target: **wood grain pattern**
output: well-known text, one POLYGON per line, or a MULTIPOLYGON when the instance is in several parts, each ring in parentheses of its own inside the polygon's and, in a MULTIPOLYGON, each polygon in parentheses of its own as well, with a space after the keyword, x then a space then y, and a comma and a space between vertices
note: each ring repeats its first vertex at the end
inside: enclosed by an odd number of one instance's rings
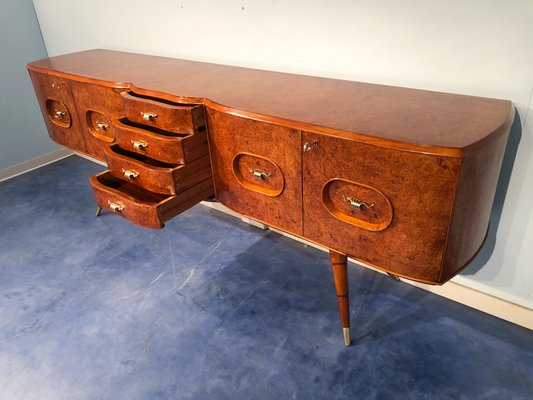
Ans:
MULTIPOLYGON (((93 50, 34 62, 28 65, 32 77, 41 72, 71 83, 77 108, 85 110, 93 107, 91 116, 77 109, 78 118, 93 128, 102 114, 114 122, 112 129, 85 137, 88 153, 97 154, 91 143, 98 137, 99 145, 115 142, 126 150, 174 165, 191 162, 207 154, 207 135, 214 181, 219 200, 236 211, 398 275, 430 283, 443 283, 469 262, 482 244, 488 223, 493 196, 506 140, 514 116, 513 105, 507 101, 264 71, 102 50, 93 50), (138 119, 146 106, 159 107, 160 122, 169 121, 169 126, 138 119), (344 196, 354 197, 375 205, 360 211, 351 209, 344 196), (207 114, 208 133, 195 123, 194 109, 203 114, 204 107, 207 114), (265 170, 265 178, 255 179, 248 171, 265 170), (320 145, 304 152, 301 145, 315 141, 320 145), (148 147, 134 148, 133 140, 147 141, 148 147), (196 132, 188 136, 173 134, 169 130, 196 132), (116 105, 117 92, 122 92, 122 109, 116 105), (257 157, 239 158, 237 154, 251 154, 257 157), (92 98, 103 103, 95 108, 92 98), (182 119, 173 120, 175 112, 182 119)), ((81 148, 81 140, 70 137, 67 146, 81 148)), ((53 138, 56 124, 50 128, 53 138)), ((155 174, 149 182, 158 181, 155 174)))
POLYGON ((212 177, 209 156, 205 156, 187 164, 179 165, 168 164, 140 155, 126 151, 115 145, 104 149, 106 161, 110 171, 115 177, 128 181, 144 188, 152 192, 171 195, 176 194, 196 184, 212 177))
MULTIPOLYGON (((316 148, 304 154, 303 162, 304 236, 333 249, 370 264, 400 275, 436 283, 440 278, 440 267, 444 255, 449 219, 453 205, 455 189, 460 163, 460 159, 439 157, 376 147, 338 138, 304 132, 303 137, 304 142, 318 141, 316 148), (394 213, 392 222, 385 230, 373 231, 347 223, 332 216, 322 202, 322 191, 325 183, 334 178, 357 182, 381 191, 391 202, 394 213)), ((372 212, 386 213, 388 206, 384 203, 376 203, 376 207, 360 213, 372 212)))
POLYGON ((203 200, 213 195, 213 188, 212 179, 205 180, 175 196, 169 196, 151 192, 136 185, 116 178, 110 172, 106 171, 98 175, 91 177, 90 180, 98 206, 123 217, 136 224, 148 228, 162 228, 165 222, 203 200), (119 205, 122 209, 117 211, 112 209, 113 204, 119 205))
MULTIPOLYGON (((209 133, 209 142, 215 189, 218 200, 228 207, 255 219, 266 221, 275 226, 297 234, 302 234, 301 149, 301 132, 277 125, 273 125, 238 117, 208 109, 207 114, 209 133), (279 167, 278 175, 283 174, 284 178, 284 184, 282 192, 275 197, 252 188, 243 186, 234 173, 234 157, 244 152, 254 154, 270 161, 279 167)), ((259 167, 270 170, 267 164, 259 167)), ((276 175, 266 179, 276 179, 276 175)))
POLYGON ((150 96, 144 96, 136 94, 132 92, 122 92, 120 96, 123 104, 124 116, 131 121, 141 124, 158 128, 169 132, 193 134, 197 132, 205 126, 204 110, 202 105, 195 105, 179 104, 150 96))
POLYGON ((126 81, 137 92, 158 92, 158 96, 171 100, 205 104, 220 111, 227 107, 240 115, 257 118, 267 122, 290 123, 292 128, 344 136, 388 147, 407 149, 435 154, 460 156, 462 149, 484 139, 488 133, 496 131, 512 112, 512 104, 508 101, 363 83, 274 72, 105 50, 91 50, 83 52, 50 58, 30 63, 29 69, 59 71, 66 76, 74 75, 79 79, 103 81, 107 85, 123 85, 126 81))
MULTIPOLYGON (((445 256, 442 267, 440 282, 444 282, 450 279, 466 266, 475 256, 483 244, 487 234, 494 197, 507 141, 507 135, 494 135, 485 142, 485 146, 475 149, 467 149, 465 156, 462 161, 460 173, 458 179, 453 211, 450 222, 445 256)), ((509 120, 508 130, 513 120, 509 120)))
POLYGON ((193 135, 187 134, 176 134, 152 127, 149 127, 129 121, 125 118, 122 118, 115 122, 115 142, 124 149, 169 163, 184 164, 195 160, 208 154, 207 135, 205 129, 198 132, 193 135), (134 142, 139 142, 143 144, 141 147, 136 147, 134 142))
POLYGON ((84 138, 82 135, 76 111, 75 105, 68 86, 70 82, 60 77, 51 74, 39 73, 30 70, 30 75, 49 135, 51 139, 60 144, 82 152, 86 153, 87 149, 84 138), (60 114, 55 113, 64 113, 64 115, 60 114))
POLYGON ((340 316, 343 328, 350 328, 349 305, 349 290, 347 270, 347 256, 343 254, 334 251, 330 251, 330 258, 337 297, 340 316))
POLYGON ((100 85, 85 83, 73 80, 70 84, 72 94, 76 107, 81 128, 87 148, 87 153, 93 157, 101 160, 105 160, 104 150, 109 144, 114 142, 115 136, 113 121, 120 117, 122 111, 122 107, 119 93, 126 88, 122 87, 112 88, 100 85), (107 128, 99 128, 98 123, 108 124, 107 128))
POLYGON ((467 265, 483 244, 507 138, 514 116, 514 107, 507 101, 273 72, 103 50, 94 50, 32 62, 28 67, 51 138, 67 146, 107 160, 110 170, 90 179, 98 205, 144 227, 161 228, 166 221, 213 194, 226 206, 247 216, 328 248, 346 345, 350 326, 347 262, 349 256, 396 275, 428 283, 442 284, 467 265))

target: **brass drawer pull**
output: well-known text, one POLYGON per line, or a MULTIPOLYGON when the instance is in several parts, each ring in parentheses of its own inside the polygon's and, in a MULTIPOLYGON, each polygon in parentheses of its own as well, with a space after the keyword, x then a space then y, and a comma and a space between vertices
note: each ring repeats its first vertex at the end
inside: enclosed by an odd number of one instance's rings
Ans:
POLYGON ((124 204, 110 201, 108 201, 108 204, 110 208, 113 212, 120 212, 124 210, 125 209, 125 205, 124 204))
POLYGON ((147 121, 151 121, 154 120, 157 116, 157 114, 152 112, 142 112, 141 110, 140 114, 141 113, 143 120, 147 121))
POLYGON ((128 170, 122 169, 122 171, 125 177, 129 179, 133 179, 138 177, 139 175, 140 174, 136 171, 132 170, 128 170))
POLYGON ((55 114, 57 118, 61 118, 61 119, 65 117, 66 116, 66 112, 65 111, 57 110, 56 109, 55 114))
POLYGON ((269 177, 273 174, 272 173, 268 173, 262 170, 256 169, 249 169, 250 173, 252 174, 254 178, 259 180, 263 180, 267 177, 269 177))
POLYGON ((100 130, 106 131, 108 129, 109 125, 105 123, 97 123, 97 128, 100 130))
POLYGON ((138 150, 142 150, 147 147, 148 147, 148 143, 147 143, 143 141, 131 140, 132 143, 134 148, 138 150))
POLYGON ((64 83, 58 82, 54 82, 51 84, 52 88, 59 89, 63 84, 64 86, 64 83))
POLYGON ((374 207, 374 204, 369 204, 361 200, 355 198, 349 197, 343 195, 343 199, 348 202, 350 203, 350 207, 356 210, 360 211, 364 211, 365 208, 370 208, 374 207))

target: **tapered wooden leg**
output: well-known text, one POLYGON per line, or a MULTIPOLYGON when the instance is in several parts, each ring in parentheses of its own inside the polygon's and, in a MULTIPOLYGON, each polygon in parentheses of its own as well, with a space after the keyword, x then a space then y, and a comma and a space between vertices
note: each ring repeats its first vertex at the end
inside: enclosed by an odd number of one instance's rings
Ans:
POLYGON ((350 330, 349 305, 349 294, 347 268, 347 256, 330 250, 330 256, 338 303, 343 329, 344 341, 346 346, 351 345, 350 330))

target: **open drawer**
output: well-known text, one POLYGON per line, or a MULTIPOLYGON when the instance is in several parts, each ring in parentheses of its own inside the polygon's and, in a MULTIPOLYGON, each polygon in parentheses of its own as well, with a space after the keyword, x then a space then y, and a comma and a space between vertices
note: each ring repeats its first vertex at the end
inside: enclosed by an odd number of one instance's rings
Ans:
POLYGON ((148 228, 162 228, 165 222, 214 194, 213 183, 211 178, 205 180, 174 196, 158 194, 139 187, 132 183, 114 177, 108 170, 90 178, 96 200, 98 206, 121 216, 136 224, 148 228))
POLYGON ((131 92, 121 92, 121 96, 126 117, 130 120, 150 126, 156 127, 167 131, 179 133, 195 133, 205 126, 204 106, 200 104, 182 104, 148 96, 141 95, 131 92))
POLYGON ((123 118, 115 123, 115 141, 121 148, 159 160, 164 162, 178 164, 184 164, 208 154, 207 134, 205 128, 194 134, 178 134, 170 132, 151 126, 145 125, 123 118))
POLYGON ((140 154, 134 153, 123 149, 116 145, 112 145, 104 150, 105 155, 108 166, 112 175, 116 177, 133 183, 146 189, 157 193, 173 195, 181 192, 186 189, 212 177, 209 156, 204 156, 187 164, 179 165, 165 163, 140 154))

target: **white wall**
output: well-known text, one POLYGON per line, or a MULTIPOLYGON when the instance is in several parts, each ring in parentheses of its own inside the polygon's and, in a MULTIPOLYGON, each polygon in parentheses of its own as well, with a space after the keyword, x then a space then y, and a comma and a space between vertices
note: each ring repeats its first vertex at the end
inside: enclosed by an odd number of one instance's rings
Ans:
POLYGON ((508 154, 493 213, 491 234, 483 251, 476 260, 456 281, 479 290, 533 309, 533 164, 530 160, 533 147, 533 116, 531 100, 533 89, 533 1, 527 0, 420 0, 400 1, 318 0, 225 1, 163 0, 147 2, 142 0, 33 0, 49 55, 55 55, 97 47, 306 74, 508 99, 512 100, 520 113, 521 122, 512 133, 510 150, 519 143, 513 167, 513 150, 508 154))
POLYGON ((43 58, 47 56, 31 0, 1 0, 0 5, 0 177, 2 177, 1 171, 28 160, 56 150, 57 146, 48 139, 43 120, 31 82, 25 66, 28 61, 43 58))

